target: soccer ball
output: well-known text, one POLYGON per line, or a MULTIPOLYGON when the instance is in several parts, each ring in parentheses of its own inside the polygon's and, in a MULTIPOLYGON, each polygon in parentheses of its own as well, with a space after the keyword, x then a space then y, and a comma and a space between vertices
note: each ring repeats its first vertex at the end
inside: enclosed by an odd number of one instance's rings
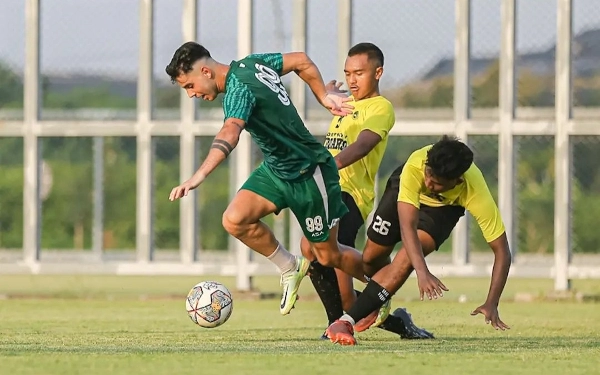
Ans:
POLYGON ((188 294, 186 300, 186 309, 191 320, 200 327, 209 328, 217 327, 223 324, 230 318, 233 307, 233 300, 230 292, 223 284, 213 281, 204 281, 195 285, 188 294))

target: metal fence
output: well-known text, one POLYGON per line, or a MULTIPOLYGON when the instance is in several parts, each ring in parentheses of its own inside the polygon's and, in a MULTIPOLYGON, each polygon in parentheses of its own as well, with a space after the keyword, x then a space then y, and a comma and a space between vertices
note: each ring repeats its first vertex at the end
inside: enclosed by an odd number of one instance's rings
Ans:
MULTIPOLYGON (((51 9, 52 0, 7 0, 2 6, 10 44, 0 46, 0 82, 12 90, 0 90, 0 172, 3 176, 0 205, 0 272, 236 275, 238 290, 250 290, 252 275, 275 272, 273 267, 223 231, 219 221, 230 196, 244 181, 260 157, 246 133, 232 156, 197 192, 175 204, 166 200, 170 188, 192 174, 221 124, 221 108, 193 101, 169 83, 162 70, 181 41, 200 40, 223 62, 254 52, 304 50, 319 64, 325 78, 343 79, 342 68, 348 49, 357 42, 370 40, 379 45, 387 56, 382 91, 397 107, 397 119, 379 175, 379 190, 393 168, 413 150, 449 133, 456 134, 471 145, 503 215, 513 254, 512 277, 554 277, 556 290, 568 290, 572 278, 600 278, 600 262, 595 221, 600 213, 600 173, 596 165, 600 157, 600 71, 596 67, 600 51, 600 14, 592 0, 399 1, 381 0, 375 8, 368 1, 266 0, 140 0, 136 2, 91 1, 85 7, 65 1, 51 9), (99 19, 108 20, 104 27, 93 27, 99 19), (25 21, 7 25, 8 21, 24 16, 25 21), (59 44, 68 44, 68 52, 60 53, 59 44)), ((466 215, 454 231, 446 253, 442 250, 431 258, 433 272, 439 275, 488 276, 493 258, 472 218, 466 215)), ((298 77, 285 77, 292 99, 313 135, 324 136, 329 121, 298 77)), ((301 230, 288 212, 266 219, 292 251, 298 251, 301 230)))

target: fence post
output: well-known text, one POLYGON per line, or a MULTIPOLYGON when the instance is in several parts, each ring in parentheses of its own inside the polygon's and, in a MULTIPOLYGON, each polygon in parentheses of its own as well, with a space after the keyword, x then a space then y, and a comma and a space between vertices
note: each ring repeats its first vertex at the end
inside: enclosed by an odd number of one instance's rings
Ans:
POLYGON ((137 160, 136 164, 137 174, 136 214, 137 218, 136 231, 136 258, 138 262, 147 262, 152 260, 153 254, 153 245, 152 184, 152 161, 153 157, 152 146, 152 140, 150 132, 150 126, 152 107, 153 66, 153 0, 140 0, 140 34, 139 73, 137 85, 137 124, 136 128, 137 136, 137 160))
POLYGON ((512 254, 512 261, 514 262, 517 249, 517 243, 514 223, 515 199, 514 179, 515 163, 514 140, 512 126, 515 114, 515 39, 516 7, 515 0, 503 0, 501 10, 501 42, 499 84, 500 98, 499 96, 500 117, 498 171, 498 191, 499 209, 505 225, 508 240, 512 254))
POLYGON ((555 290, 563 291, 571 289, 571 283, 569 277, 569 265, 571 261, 571 206, 572 156, 568 128, 568 124, 572 116, 572 104, 571 95, 572 83, 571 76, 572 72, 571 65, 572 21, 572 0, 558 0, 557 19, 556 79, 555 132, 555 187, 554 232, 554 255, 555 261, 554 272, 555 282, 554 286, 555 290))
POLYGON ((23 203, 23 261, 31 266, 40 260, 41 230, 40 176, 40 156, 39 139, 37 135, 40 109, 40 0, 27 0, 25 5, 26 13, 26 34, 24 84, 24 180, 23 203))
MULTIPOLYGON (((233 163, 230 165, 232 173, 232 181, 236 189, 240 188, 252 171, 252 160, 251 139, 249 133, 243 131, 233 156, 233 163)), ((242 58, 252 53, 253 23, 253 0, 238 0, 238 57, 242 58)), ((231 239, 236 254, 237 264, 237 273, 236 286, 238 291, 248 291, 252 289, 252 276, 248 270, 251 258, 251 250, 237 239, 231 239)))
MULTIPOLYGON (((468 142, 468 135, 466 131, 465 122, 469 120, 471 116, 470 109, 471 90, 469 69, 471 40, 471 23, 470 19, 471 5, 471 0, 455 0, 455 43, 454 108, 455 134, 464 142, 468 142)), ((453 233, 452 240, 452 252, 453 264, 458 265, 466 265, 469 261, 469 242, 468 213, 458 221, 453 233)))
MULTIPOLYGON (((196 141, 193 131, 193 126, 196 116, 196 104, 195 99, 190 99, 183 89, 180 95, 180 112, 181 116, 180 141, 180 182, 194 175, 197 164, 196 141)), ((191 263, 197 260, 198 236, 198 210, 197 206, 198 196, 198 189, 196 189, 184 199, 180 200, 180 260, 184 263, 191 263)), ((182 30, 183 42, 192 41, 196 39, 197 35, 197 10, 198 4, 196 0, 185 0, 183 5, 182 24, 182 30)))

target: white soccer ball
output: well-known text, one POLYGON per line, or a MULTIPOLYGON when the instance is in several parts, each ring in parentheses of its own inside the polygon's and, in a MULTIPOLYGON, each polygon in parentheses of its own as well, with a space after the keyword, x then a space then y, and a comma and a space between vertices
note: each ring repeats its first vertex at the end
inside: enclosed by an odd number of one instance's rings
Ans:
POLYGON ((186 309, 190 318, 193 322, 201 327, 208 328, 212 328, 217 327, 223 324, 230 318, 233 307, 233 300, 230 292, 223 284, 213 281, 204 281, 195 285, 188 294, 186 300, 186 309))

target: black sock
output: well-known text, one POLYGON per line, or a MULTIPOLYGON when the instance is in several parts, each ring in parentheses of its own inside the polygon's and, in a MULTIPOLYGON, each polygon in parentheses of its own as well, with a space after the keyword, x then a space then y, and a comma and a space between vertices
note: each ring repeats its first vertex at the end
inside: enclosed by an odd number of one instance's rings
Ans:
MULTIPOLYGON (((395 316, 390 314, 382 324, 378 328, 394 333, 401 335, 402 334, 406 333, 406 328, 401 318, 395 316)), ((357 297, 359 297, 362 292, 355 290, 357 297)))
POLYGON ((390 293, 377 283, 371 279, 363 291, 358 297, 356 301, 347 313, 356 323, 367 316, 372 312, 379 309, 383 304, 386 301, 391 297, 390 293))
POLYGON ((343 309, 341 295, 339 290, 339 286, 335 269, 330 267, 326 267, 315 261, 311 262, 310 277, 311 281, 314 286, 317 293, 321 300, 326 312, 329 324, 340 318, 343 314, 343 309))

